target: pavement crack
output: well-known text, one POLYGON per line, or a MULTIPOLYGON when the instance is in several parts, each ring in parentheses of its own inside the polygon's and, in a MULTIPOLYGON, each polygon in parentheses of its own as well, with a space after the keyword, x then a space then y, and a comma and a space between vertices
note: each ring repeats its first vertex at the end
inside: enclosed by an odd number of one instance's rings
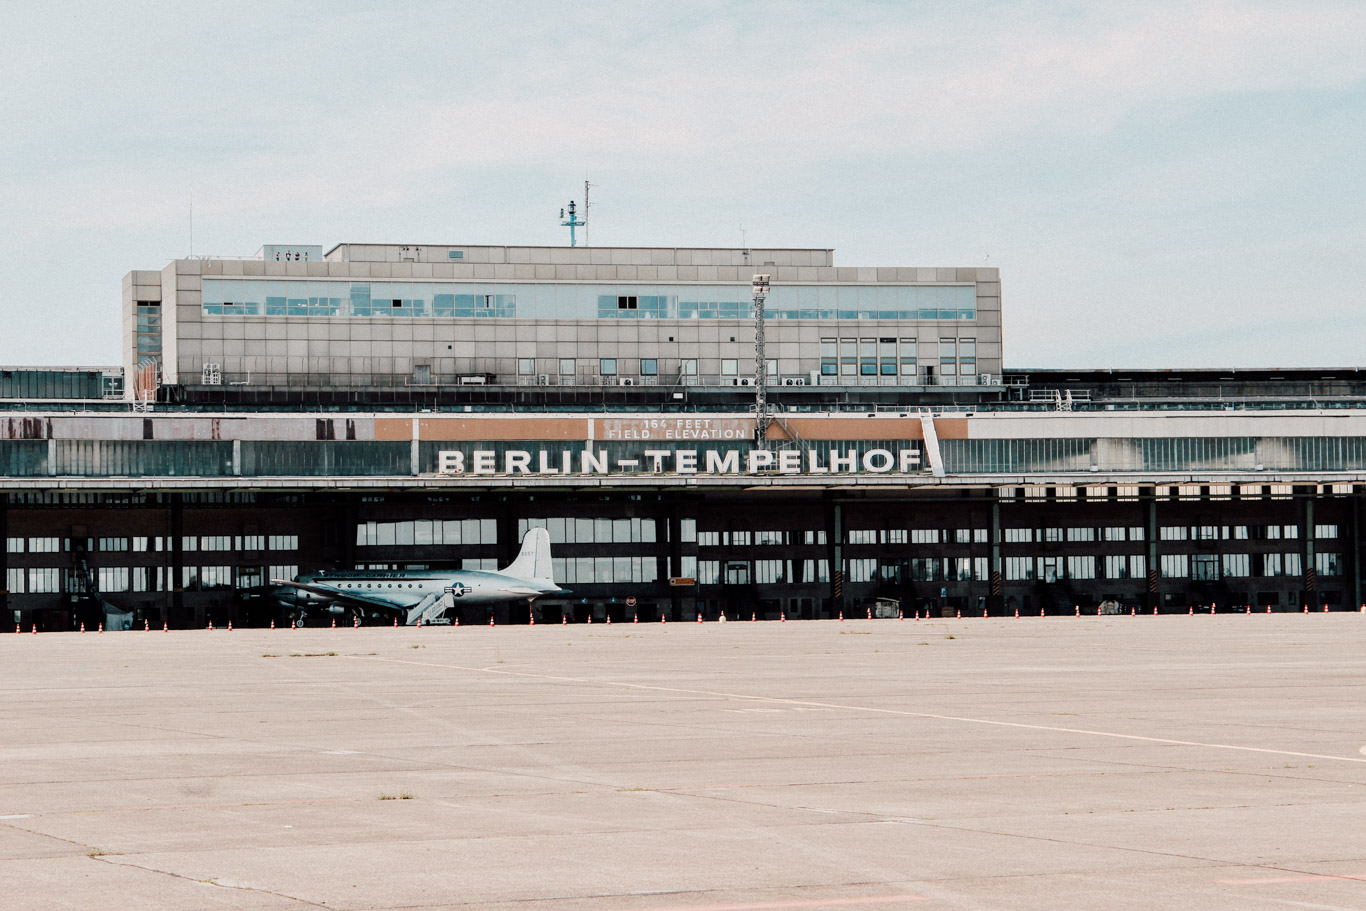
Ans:
POLYGON ((325 903, 320 903, 264 888, 222 882, 212 879, 198 879, 171 871, 159 869, 130 861, 115 859, 123 855, 91 856, 92 860, 107 863, 113 866, 131 868, 177 880, 224 889, 255 894, 268 895, 305 906, 319 908, 329 908, 325 903))

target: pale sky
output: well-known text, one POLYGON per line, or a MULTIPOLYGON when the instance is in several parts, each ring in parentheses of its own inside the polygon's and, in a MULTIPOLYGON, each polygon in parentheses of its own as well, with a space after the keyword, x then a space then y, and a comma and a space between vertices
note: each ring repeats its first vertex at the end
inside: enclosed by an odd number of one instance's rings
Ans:
POLYGON ((182 3, 8 2, 0 5, 0 346, 1 364, 117 364, 121 277, 191 253, 189 211, 193 199, 193 254, 249 257, 263 243, 565 244, 557 212, 592 179, 591 240, 595 246, 723 246, 753 246, 834 247, 837 265, 993 265, 1002 269, 1006 367, 1359 366, 1366 354, 1366 2, 937 3, 933 2, 246 2, 208 7, 182 3))

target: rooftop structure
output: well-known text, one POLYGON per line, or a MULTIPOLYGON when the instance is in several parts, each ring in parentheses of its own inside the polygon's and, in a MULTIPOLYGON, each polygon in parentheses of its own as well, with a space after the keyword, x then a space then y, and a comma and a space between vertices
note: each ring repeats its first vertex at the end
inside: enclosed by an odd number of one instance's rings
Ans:
POLYGON ((888 388, 891 399, 919 389, 1000 388, 1002 361, 999 274, 986 268, 836 267, 831 250, 460 246, 340 244, 321 255, 321 247, 263 246, 256 259, 184 259, 156 271, 132 271, 124 278, 124 367, 130 377, 138 364, 155 360, 169 401, 211 401, 223 387, 259 398, 320 390, 358 402, 370 401, 378 390, 403 390, 411 400, 459 386, 596 388, 605 386, 725 389, 752 387, 755 332, 750 284, 756 271, 772 276, 766 312, 768 384, 778 388, 817 385, 888 388))

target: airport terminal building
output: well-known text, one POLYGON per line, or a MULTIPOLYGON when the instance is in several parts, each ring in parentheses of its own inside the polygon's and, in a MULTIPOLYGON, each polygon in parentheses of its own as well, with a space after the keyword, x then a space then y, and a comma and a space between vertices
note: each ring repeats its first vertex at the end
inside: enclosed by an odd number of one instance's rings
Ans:
POLYGON ((1019 371, 1003 366, 1000 277, 994 268, 836 267, 831 250, 342 245, 331 248, 266 246, 252 259, 186 259, 124 277, 123 369, 0 370, 0 523, 6 616, 23 629, 64 629, 118 612, 135 625, 265 624, 278 617, 268 580, 330 568, 494 568, 510 561, 526 528, 547 527, 561 596, 496 608, 496 622, 733 618, 813 618, 850 612, 1007 613, 1346 610, 1361 604, 1360 513, 1366 474, 1366 379, 1353 370, 1019 371), (771 281, 760 323, 750 279, 758 273, 771 281))

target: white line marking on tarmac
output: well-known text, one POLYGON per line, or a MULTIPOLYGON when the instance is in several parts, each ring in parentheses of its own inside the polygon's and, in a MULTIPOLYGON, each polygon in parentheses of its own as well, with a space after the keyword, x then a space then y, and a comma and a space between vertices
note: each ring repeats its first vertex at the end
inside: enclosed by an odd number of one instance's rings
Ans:
POLYGON ((669 908, 651 908, 646 911, 780 911, 780 909, 796 909, 834 907, 843 907, 927 901, 927 897, 915 895, 904 894, 888 896, 821 899, 804 899, 754 903, 677 906, 669 908))
POLYGON ((10 815, 0 815, 0 820, 23 819, 31 818, 33 814, 14 814, 10 815))
POLYGON ((533 679, 677 694, 745 700, 765 703, 835 709, 1032 730, 1103 737, 1158 744, 1188 746, 1366 764, 1366 755, 1355 757, 1173 739, 1120 733, 929 713, 877 707, 850 705, 682 688, 505 670, 500 668, 487 668, 360 655, 347 655, 346 658, 497 674, 533 679))
POLYGON ((1303 875, 1251 878, 1225 879, 1215 880, 1216 884, 1230 885, 1262 885, 1307 882, 1325 880, 1335 880, 1366 881, 1366 876, 1361 876, 1341 874, 1301 874, 1303 875))

